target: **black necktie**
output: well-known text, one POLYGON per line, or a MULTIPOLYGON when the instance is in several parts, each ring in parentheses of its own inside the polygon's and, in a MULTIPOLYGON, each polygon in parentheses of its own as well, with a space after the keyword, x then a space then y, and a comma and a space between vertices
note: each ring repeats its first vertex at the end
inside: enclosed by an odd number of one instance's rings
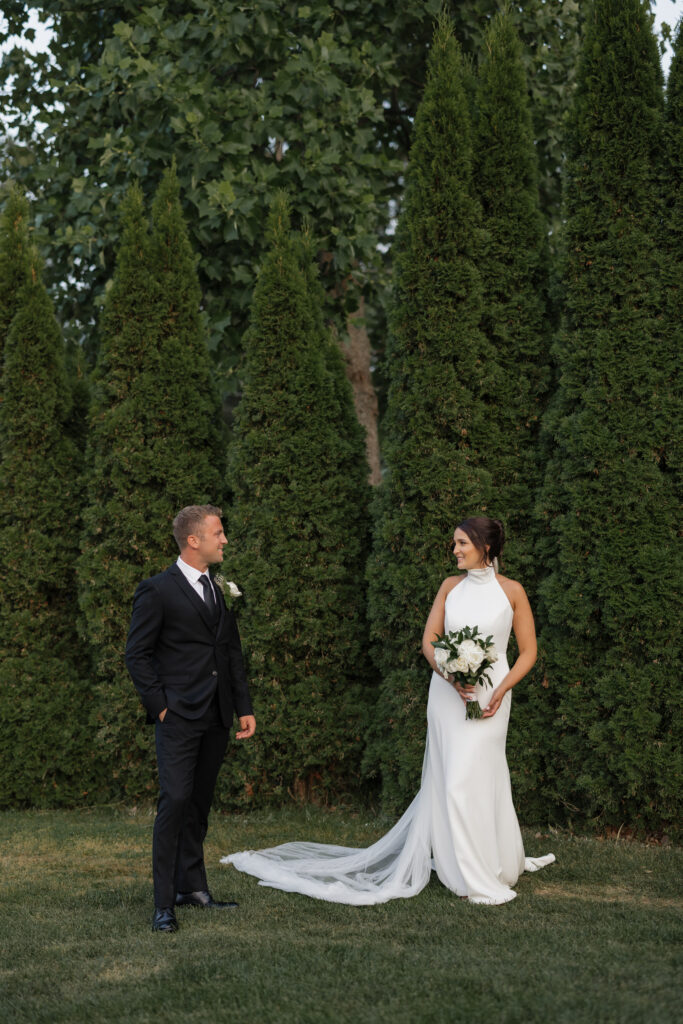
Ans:
POLYGON ((215 617, 216 611, 216 604, 214 595, 212 585, 209 579, 206 575, 200 575, 199 581, 203 588, 204 592, 204 600, 211 617, 215 617))

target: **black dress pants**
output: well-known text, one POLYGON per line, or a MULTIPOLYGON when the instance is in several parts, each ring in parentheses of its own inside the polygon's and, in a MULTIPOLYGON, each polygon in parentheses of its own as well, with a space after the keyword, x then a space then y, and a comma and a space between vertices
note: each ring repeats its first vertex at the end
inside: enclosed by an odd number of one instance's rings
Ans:
POLYGON ((217 701, 215 697, 208 710, 200 719, 190 720, 168 710, 163 721, 155 724, 156 749, 160 789, 153 835, 153 861, 154 901, 156 907, 174 907, 176 893, 200 891, 208 889, 203 852, 203 843, 208 827, 208 818, 218 772, 223 761, 229 740, 229 730, 222 722, 217 701))

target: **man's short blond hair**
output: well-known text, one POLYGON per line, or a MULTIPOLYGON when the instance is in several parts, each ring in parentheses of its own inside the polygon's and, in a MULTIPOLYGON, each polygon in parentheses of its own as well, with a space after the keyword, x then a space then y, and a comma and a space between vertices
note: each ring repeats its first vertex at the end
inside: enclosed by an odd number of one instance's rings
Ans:
POLYGON ((222 517, 222 509, 216 506, 208 505, 193 505, 187 506, 180 510, 173 521, 173 534, 181 553, 187 545, 189 535, 199 535, 201 531, 201 525, 207 517, 212 516, 222 517))

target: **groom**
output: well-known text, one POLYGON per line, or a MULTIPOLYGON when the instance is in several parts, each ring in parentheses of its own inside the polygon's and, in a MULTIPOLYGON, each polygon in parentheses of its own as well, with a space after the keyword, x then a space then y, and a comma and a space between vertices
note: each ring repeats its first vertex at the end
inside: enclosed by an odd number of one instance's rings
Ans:
POLYGON ((221 521, 221 509, 210 505, 185 506, 173 521, 173 534, 181 552, 177 562, 161 574, 142 581, 135 592, 125 660, 150 722, 154 722, 160 790, 153 833, 154 931, 175 932, 178 927, 173 906, 189 905, 215 909, 233 908, 238 904, 215 901, 209 892, 202 850, 216 778, 227 748, 234 712, 239 718, 238 741, 253 736, 255 726, 235 615, 227 608, 221 591, 208 574, 208 565, 222 561, 226 540, 221 521))

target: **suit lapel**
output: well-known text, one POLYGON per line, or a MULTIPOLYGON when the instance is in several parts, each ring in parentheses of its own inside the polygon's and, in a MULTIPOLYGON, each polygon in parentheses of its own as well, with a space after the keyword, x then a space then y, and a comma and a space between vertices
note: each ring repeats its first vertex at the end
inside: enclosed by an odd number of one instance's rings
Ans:
POLYGON ((215 633, 216 626, 204 601, 196 592, 179 568, 174 564, 168 570, 169 574, 200 615, 204 623, 211 634, 215 633))

